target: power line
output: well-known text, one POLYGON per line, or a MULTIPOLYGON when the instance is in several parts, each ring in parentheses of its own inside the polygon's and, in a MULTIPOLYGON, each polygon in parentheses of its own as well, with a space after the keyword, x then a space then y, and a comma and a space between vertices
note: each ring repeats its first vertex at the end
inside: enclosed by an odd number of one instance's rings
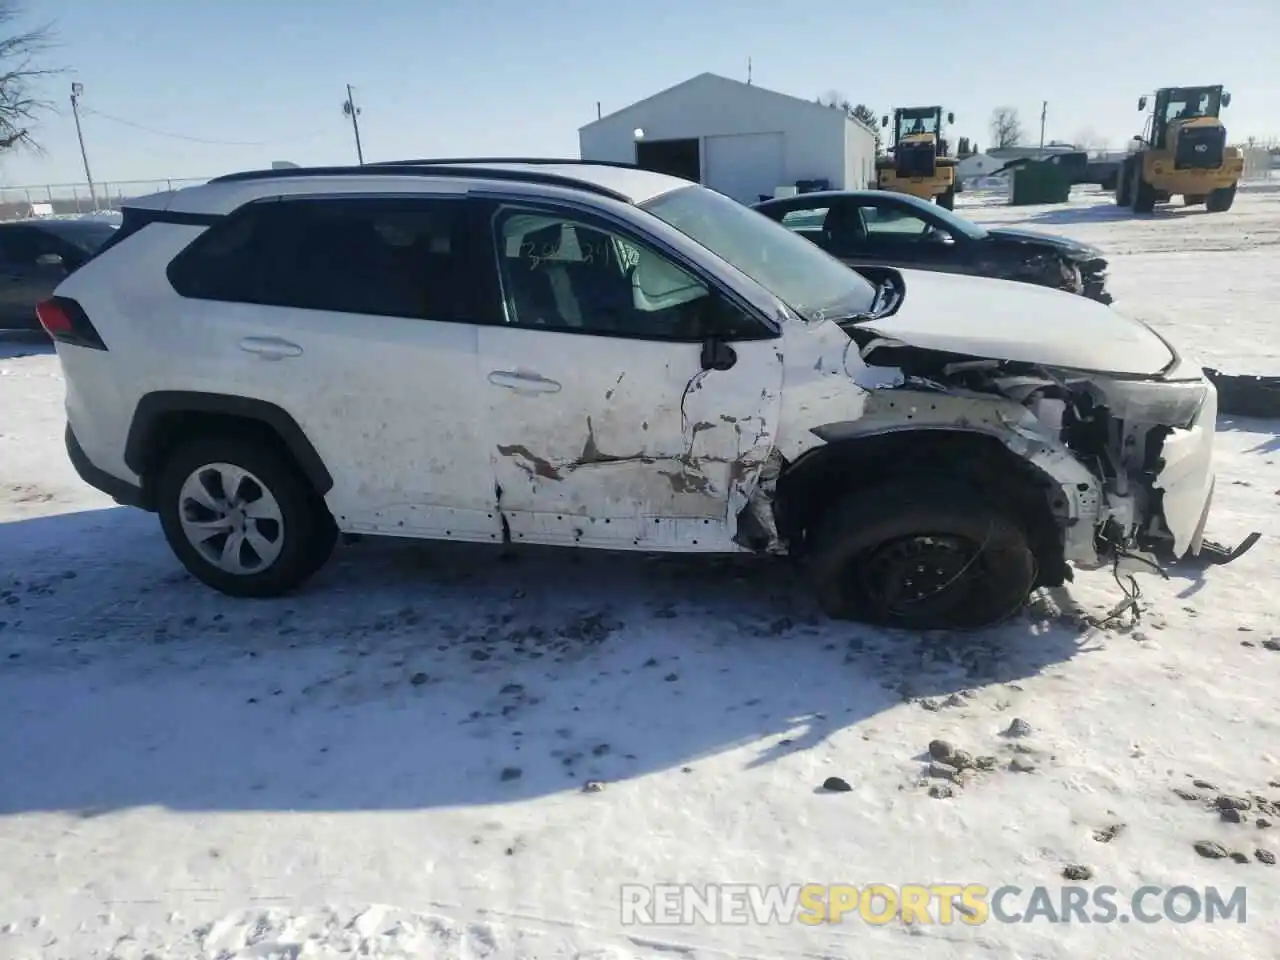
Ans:
POLYGON ((290 143, 314 138, 326 132, 328 128, 320 128, 299 136, 263 141, 241 141, 208 139, 165 131, 89 108, 83 108, 85 115, 97 117, 155 135, 191 142, 209 145, 240 146, 266 146, 275 144, 290 143))

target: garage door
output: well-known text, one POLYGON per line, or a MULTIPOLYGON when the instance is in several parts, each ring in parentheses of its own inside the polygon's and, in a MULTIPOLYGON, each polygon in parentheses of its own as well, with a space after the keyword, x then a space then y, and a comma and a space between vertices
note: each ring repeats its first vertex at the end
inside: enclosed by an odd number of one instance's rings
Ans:
POLYGON ((704 155, 705 184, 743 203, 756 203, 761 195, 772 196, 776 187, 785 183, 784 135, 779 133, 707 136, 704 141, 704 155))

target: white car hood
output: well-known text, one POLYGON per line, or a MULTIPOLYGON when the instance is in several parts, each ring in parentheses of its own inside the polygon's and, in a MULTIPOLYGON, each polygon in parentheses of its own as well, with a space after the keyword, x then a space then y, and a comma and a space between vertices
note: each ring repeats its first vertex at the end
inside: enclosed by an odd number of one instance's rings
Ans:
POLYGON ((1177 359, 1166 343, 1147 326, 1089 298, 1027 283, 902 269, 906 292, 904 301, 895 314, 859 327, 909 345, 985 358, 1030 363, 1119 375, 1155 376, 1177 359))

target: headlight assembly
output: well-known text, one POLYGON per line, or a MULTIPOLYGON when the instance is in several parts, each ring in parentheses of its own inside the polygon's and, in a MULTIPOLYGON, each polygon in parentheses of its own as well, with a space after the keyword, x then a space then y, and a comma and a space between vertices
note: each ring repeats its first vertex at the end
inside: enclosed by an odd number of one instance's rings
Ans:
POLYGON ((1171 382, 1166 381, 1097 379, 1091 382, 1101 395, 1112 416, 1122 420, 1184 428, 1190 427, 1200 413, 1213 388, 1207 380, 1171 382))

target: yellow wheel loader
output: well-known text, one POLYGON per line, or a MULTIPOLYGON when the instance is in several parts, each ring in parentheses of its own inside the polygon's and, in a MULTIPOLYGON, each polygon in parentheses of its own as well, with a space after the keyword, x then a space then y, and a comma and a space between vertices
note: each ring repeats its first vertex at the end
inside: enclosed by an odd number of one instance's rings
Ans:
MULTIPOLYGON (((1226 145, 1226 128, 1219 119, 1220 109, 1229 105, 1232 96, 1219 85, 1211 86, 1161 88, 1154 95, 1154 104, 1142 134, 1133 138, 1129 154, 1121 164, 1116 181, 1116 203, 1140 213, 1150 213, 1156 204, 1180 195, 1185 205, 1204 203, 1208 212, 1222 212, 1231 208, 1245 163, 1240 149, 1226 145)), ((1147 110, 1148 98, 1145 94, 1138 99, 1138 111, 1147 110)))
MULTIPOLYGON (((945 209, 953 209, 956 191, 956 158, 948 156, 948 143, 943 137, 943 112, 940 106, 897 108, 893 114, 893 130, 889 156, 878 158, 876 164, 877 186, 881 189, 908 194, 922 199, 935 201, 945 209)), ((886 114, 881 121, 882 129, 889 126, 890 118, 886 114)), ((954 114, 947 113, 946 123, 954 123, 954 114)))

